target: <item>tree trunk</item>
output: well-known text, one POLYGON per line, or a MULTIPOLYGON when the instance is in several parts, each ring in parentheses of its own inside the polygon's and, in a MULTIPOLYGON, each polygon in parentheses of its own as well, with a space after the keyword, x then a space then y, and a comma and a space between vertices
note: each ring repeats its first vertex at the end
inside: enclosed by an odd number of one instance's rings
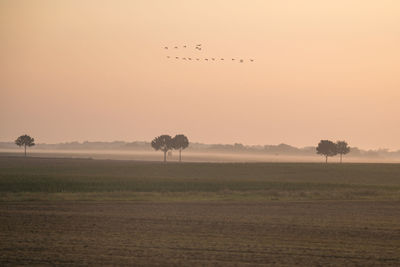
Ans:
POLYGON ((340 154, 340 163, 342 163, 342 154, 340 154))
POLYGON ((326 163, 328 163, 328 156, 326 156, 326 163))
POLYGON ((24 146, 24 154, 26 158, 26 143, 24 146))
POLYGON ((164 151, 164 162, 166 162, 166 155, 167 151, 164 151))
POLYGON ((181 162, 181 153, 182 149, 180 149, 179 152, 179 162, 181 162))

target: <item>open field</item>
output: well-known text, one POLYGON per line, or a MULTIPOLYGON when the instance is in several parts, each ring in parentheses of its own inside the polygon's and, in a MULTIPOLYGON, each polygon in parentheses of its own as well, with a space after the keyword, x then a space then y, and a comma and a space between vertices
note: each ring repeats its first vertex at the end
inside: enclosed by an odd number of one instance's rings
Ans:
POLYGON ((400 266, 400 202, 384 201, 354 201, 280 202, 235 202, 146 203, 130 202, 68 202, 0 203, 0 265, 117 265, 208 266, 256 265, 260 264, 288 266, 400 266))
POLYGON ((375 265, 400 266, 400 164, 333 164, 303 163, 169 163, 79 159, 0 157, 0 265, 122 265, 229 266, 236 265, 327 266, 370 266, 375 265))
POLYGON ((178 201, 217 200, 342 200, 346 199, 357 200, 363 199, 400 200, 400 164, 342 164, 298 163, 188 163, 181 164, 173 163, 121 161, 105 160, 35 158, 10 157, 0 157, 0 201, 40 200, 121 200, 178 201))

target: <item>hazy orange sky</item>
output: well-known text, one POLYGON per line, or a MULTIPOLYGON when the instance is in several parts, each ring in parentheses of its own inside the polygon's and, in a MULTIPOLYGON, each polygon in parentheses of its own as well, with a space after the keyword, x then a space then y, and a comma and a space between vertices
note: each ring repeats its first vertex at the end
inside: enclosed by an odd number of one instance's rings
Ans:
POLYGON ((0 141, 11 141, 25 132, 36 138, 37 142, 139 140, 150 140, 156 135, 184 133, 193 141, 209 143, 277 144, 282 142, 297 146, 316 145, 320 139, 347 140, 351 146, 363 148, 383 148, 400 149, 400 0, 340 0, 332 1, 310 0, 268 0, 152 1, 148 0, 138 1, 38 0, 34 1, 0 0, 0 141), (239 63, 228 60, 215 62, 167 59, 166 55, 182 57, 256 59, 252 62, 239 63), (165 50, 164 46, 192 46, 201 43, 204 50, 189 49, 165 50))

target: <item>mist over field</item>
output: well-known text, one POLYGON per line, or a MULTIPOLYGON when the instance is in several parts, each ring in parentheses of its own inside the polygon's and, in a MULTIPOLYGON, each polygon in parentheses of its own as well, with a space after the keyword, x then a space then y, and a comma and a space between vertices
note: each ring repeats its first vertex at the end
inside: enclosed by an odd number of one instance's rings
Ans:
MULTIPOLYGON (((321 156, 315 155, 306 155, 302 156, 296 155, 274 155, 258 153, 228 152, 213 152, 208 151, 198 152, 186 151, 183 156, 185 162, 323 162, 324 160, 321 156)), ((45 150, 35 149, 31 151, 31 156, 38 157, 80 158, 104 159, 123 160, 154 161, 161 161, 162 157, 161 153, 153 151, 129 151, 107 150, 45 150)), ((358 162, 363 163, 400 163, 400 156, 394 156, 389 157, 381 156, 365 156, 367 157, 353 156, 349 155, 344 160, 344 162, 354 163, 358 162)), ((0 149, 0 156, 21 156, 21 152, 17 152, 13 149, 0 149)), ((178 161, 178 157, 177 153, 173 153, 167 156, 168 161, 176 162, 178 161)), ((338 157, 333 157, 328 162, 339 163, 338 157)))
MULTIPOLYGON (((323 162, 324 158, 316 154, 316 147, 310 146, 309 147, 299 148, 285 144, 257 146, 247 146, 239 143, 233 144, 213 144, 191 143, 182 153, 184 161, 189 162, 323 162)), ((145 160, 156 161, 162 160, 162 153, 155 151, 151 147, 150 142, 125 142, 121 141, 109 142, 90 142, 70 142, 54 144, 38 144, 30 148, 30 155, 37 157, 80 157, 98 159, 132 160, 147 161, 145 160)), ((349 154, 344 155, 344 162, 370 162, 391 163, 400 162, 400 151, 389 151, 388 149, 366 150, 352 147, 349 154)), ((22 150, 11 142, 0 142, 0 155, 12 155, 16 156, 21 155, 22 150)), ((178 161, 178 153, 175 149, 169 152, 167 157, 168 161, 178 161)), ((331 157, 329 162, 339 162, 339 156, 331 157)))

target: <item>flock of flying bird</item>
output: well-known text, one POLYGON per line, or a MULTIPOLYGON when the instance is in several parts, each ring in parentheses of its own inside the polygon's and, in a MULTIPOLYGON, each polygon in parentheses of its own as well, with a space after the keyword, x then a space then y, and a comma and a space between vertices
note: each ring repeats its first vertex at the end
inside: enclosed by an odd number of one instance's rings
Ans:
MULTIPOLYGON (((189 57, 184 57, 174 56, 176 57, 170 56, 168 54, 167 58, 170 59, 171 59, 175 58, 176 60, 201 61, 199 60, 210 61, 225 61, 225 59, 223 58, 214 58, 216 57, 209 58, 189 57)), ((181 46, 175 46, 171 47, 165 46, 164 48, 165 50, 184 49, 190 48, 189 46, 185 45, 181 46)), ((236 61, 240 63, 245 63, 243 62, 248 61, 244 59, 240 59, 233 58, 229 59, 232 61, 236 61)), ((200 51, 203 49, 202 44, 198 44, 193 48, 195 49, 199 51, 200 51)), ((254 62, 254 59, 248 59, 249 62, 254 62)))

